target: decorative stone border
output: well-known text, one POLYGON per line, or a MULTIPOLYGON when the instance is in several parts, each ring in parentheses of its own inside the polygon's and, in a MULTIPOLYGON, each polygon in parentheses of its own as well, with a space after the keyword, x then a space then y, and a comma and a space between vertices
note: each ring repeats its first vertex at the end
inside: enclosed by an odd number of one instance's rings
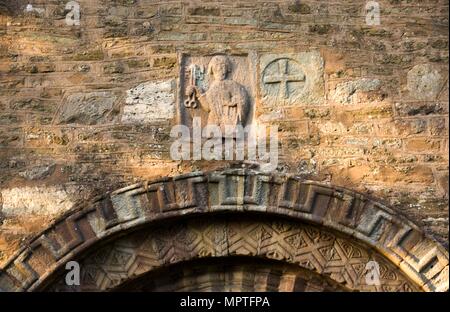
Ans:
POLYGON ((269 174, 250 169, 228 169, 207 173, 199 172, 133 185, 98 198, 88 205, 76 208, 62 217, 34 239, 5 265, 0 272, 0 289, 6 291, 35 291, 54 272, 75 256, 85 251, 96 242, 154 221, 188 214, 193 215, 222 211, 239 212, 262 212, 288 217, 294 220, 304 221, 322 226, 348 235, 372 247, 386 257, 420 287, 427 291, 445 291, 449 290, 448 279, 448 253, 442 246, 426 236, 417 226, 381 203, 365 196, 345 189, 302 180, 296 176, 277 174, 269 174))
MULTIPOLYGON (((277 264, 292 265, 292 267, 302 271, 295 275, 279 276, 274 270, 271 281, 261 276, 252 286, 262 291, 269 289, 276 291, 298 291, 296 285, 303 284, 305 277, 312 274, 325 288, 316 287, 316 291, 328 291, 328 285, 342 291, 389 292, 409 292, 422 290, 393 264, 375 250, 365 245, 359 244, 347 236, 338 235, 321 227, 270 215, 238 215, 232 214, 205 215, 194 218, 178 219, 135 231, 135 232, 109 240, 104 245, 91 248, 89 253, 81 255, 74 259, 80 266, 80 286, 67 286, 65 279, 67 271, 58 272, 48 280, 48 286, 43 286, 38 290, 64 292, 85 292, 114 291, 128 288, 130 284, 139 285, 139 280, 151 281, 159 290, 160 277, 152 280, 149 276, 163 268, 170 270, 178 263, 188 270, 192 269, 193 261, 201 259, 227 261, 239 265, 245 259, 254 259, 255 263, 271 260, 277 264), (375 261, 379 268, 377 283, 367 282, 368 272, 366 266, 371 261, 375 261)), ((237 289, 244 284, 244 276, 237 276, 235 281, 237 289)), ((209 281, 214 276, 204 276, 199 282, 209 281)), ((252 285, 252 280, 247 280, 246 286, 252 285)), ((222 280, 224 287, 228 280, 222 280)), ((179 283, 185 285, 188 281, 179 283)))

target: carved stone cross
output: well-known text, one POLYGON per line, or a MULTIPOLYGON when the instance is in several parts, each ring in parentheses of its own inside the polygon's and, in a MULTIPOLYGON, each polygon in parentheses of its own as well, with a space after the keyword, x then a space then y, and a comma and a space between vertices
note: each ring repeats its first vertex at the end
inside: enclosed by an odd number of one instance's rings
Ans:
POLYGON ((291 74, 289 63, 289 59, 280 59, 276 61, 278 68, 277 73, 275 74, 265 76, 263 80, 265 84, 279 84, 279 97, 280 95, 285 99, 289 97, 288 82, 305 82, 305 76, 301 69, 299 73, 291 74))

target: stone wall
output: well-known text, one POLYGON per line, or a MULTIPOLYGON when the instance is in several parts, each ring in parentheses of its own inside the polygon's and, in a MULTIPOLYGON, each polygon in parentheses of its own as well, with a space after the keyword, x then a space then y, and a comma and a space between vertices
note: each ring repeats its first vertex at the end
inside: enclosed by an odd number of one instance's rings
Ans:
POLYGON ((347 187, 385 200, 400 212, 423 227, 429 234, 447 246, 448 222, 448 1, 380 0, 381 25, 366 25, 366 1, 171 1, 159 2, 147 0, 78 0, 81 10, 80 26, 67 26, 66 0, 2 0, 0 7, 0 263, 4 262, 31 235, 43 229, 54 219, 77 203, 134 182, 201 169, 205 170, 227 165, 217 161, 172 161, 169 154, 171 127, 177 123, 177 85, 180 75, 181 53, 197 56, 219 53, 253 56, 258 64, 254 69, 259 75, 274 55, 289 56, 303 66, 311 84, 308 90, 291 101, 282 100, 273 89, 255 93, 255 120, 279 126, 281 160, 278 170, 297 174, 305 178, 347 187))

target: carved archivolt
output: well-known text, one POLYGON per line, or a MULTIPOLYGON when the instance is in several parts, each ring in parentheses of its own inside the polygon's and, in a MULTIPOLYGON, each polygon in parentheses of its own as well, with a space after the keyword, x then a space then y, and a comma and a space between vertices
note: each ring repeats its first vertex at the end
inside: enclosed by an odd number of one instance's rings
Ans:
MULTIPOLYGON (((308 281, 308 288, 318 290, 403 291, 419 291, 418 287, 401 273, 394 265, 375 252, 361 246, 350 239, 339 237, 330 232, 321 230, 318 227, 280 219, 272 220, 257 218, 212 217, 178 222, 171 225, 163 225, 123 237, 107 245, 98 251, 87 256, 80 262, 81 272, 81 286, 65 286, 65 273, 55 279, 56 283, 47 290, 57 291, 104 291, 119 288, 122 284, 155 270, 185 261, 206 258, 229 258, 239 256, 275 260, 296 265, 301 268, 325 276, 320 284, 317 279, 308 278, 308 274, 271 270, 265 273, 273 275, 271 279, 258 275, 259 280, 254 286, 255 290, 295 291, 299 284, 308 281), (375 260, 379 266, 379 284, 367 283, 366 264, 375 260), (327 279, 332 281, 326 284, 327 279)), ((237 291, 244 282, 243 277, 236 276, 233 282, 237 291)), ((208 281, 220 283, 214 275, 205 274, 204 278, 208 281)), ((181 285, 188 284, 192 277, 187 274, 182 279, 181 285)), ((239 264, 241 258, 235 258, 233 264, 239 264)), ((191 264, 186 264, 184 268, 191 268, 191 264)), ((246 287, 250 286, 251 282, 247 280, 246 287)), ((228 280, 222 280, 225 286, 228 280)), ((157 291, 160 285, 155 285, 157 291)))
MULTIPOLYGON (((154 222, 184 216, 208 216, 222 212, 232 212, 239 217, 257 212, 266 216, 289 218, 290 226, 294 228, 287 238, 276 229, 274 224, 261 222, 255 225, 260 236, 252 236, 247 233, 251 225, 235 230, 236 234, 222 239, 230 243, 230 239, 239 239, 243 245, 253 244, 253 249, 247 251, 249 256, 261 256, 299 265, 322 274, 333 276, 333 271, 326 273, 330 260, 322 255, 321 262, 314 259, 320 259, 320 252, 312 252, 305 263, 297 254, 307 236, 297 233, 307 233, 307 222, 312 230, 327 233, 333 237, 327 246, 328 250, 342 250, 342 255, 356 248, 362 257, 361 263, 373 256, 368 250, 373 249, 381 260, 380 266, 385 266, 386 270, 395 274, 395 284, 385 283, 392 290, 402 290, 448 291, 448 253, 443 247, 429 238, 415 225, 381 203, 357 193, 341 188, 302 180, 294 176, 264 173, 249 169, 229 169, 221 171, 206 173, 198 172, 134 185, 106 195, 85 206, 74 209, 35 238, 0 270, 0 289, 8 291, 32 291, 47 288, 57 274, 63 270, 66 262, 90 253, 93 247, 154 222), (342 239, 346 245, 367 247, 342 247, 334 232, 352 239, 342 239), (264 241, 263 228, 269 235, 264 241), (301 236, 296 240, 294 233, 301 236)), ((202 233, 193 224, 178 229, 185 234, 172 233, 162 237, 171 238, 161 244, 161 248, 167 248, 176 254, 176 248, 171 247, 177 240, 189 250, 192 246, 190 233, 202 233), (173 235, 182 235, 176 240, 173 235)), ((216 249, 209 249, 206 236, 203 241, 204 246, 187 253, 193 258, 212 255, 221 256, 216 249)), ((336 276, 335 280, 349 289, 364 289, 355 273, 348 278, 336 276)), ((166 265, 171 258, 156 250, 160 264, 166 265)), ((215 230, 224 229, 228 236, 232 229, 224 227, 219 221, 213 224, 215 230)), ((320 235, 308 247, 321 246, 320 235)), ((219 239, 223 233, 219 231, 211 237, 219 239)), ((230 253, 229 246, 223 251, 227 257, 230 253)), ((215 248, 220 248, 221 244, 213 244, 215 248)), ((180 261, 190 260, 181 256, 180 261)), ((116 248, 112 245, 104 248, 116 248)))

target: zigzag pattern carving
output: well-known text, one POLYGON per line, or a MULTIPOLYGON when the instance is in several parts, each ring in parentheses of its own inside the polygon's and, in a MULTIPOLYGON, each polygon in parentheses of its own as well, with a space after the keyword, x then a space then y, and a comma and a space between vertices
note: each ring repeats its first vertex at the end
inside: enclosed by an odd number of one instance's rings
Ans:
POLYGON ((338 285, 347 290, 380 291, 388 289, 392 291, 411 291, 419 289, 402 274, 398 272, 397 268, 382 257, 369 251, 352 240, 337 237, 332 233, 313 226, 280 220, 270 221, 263 219, 234 221, 211 218, 207 220, 192 220, 168 226, 160 226, 121 238, 81 261, 82 277, 81 286, 73 288, 64 285, 64 275, 58 278, 60 282, 50 290, 57 291, 102 291, 114 289, 127 282, 159 268, 194 259, 221 257, 246 256, 276 260, 297 265, 304 269, 325 276, 338 285), (380 264, 380 286, 367 285, 365 281, 365 264, 374 259, 380 264), (224 237, 221 233, 226 233, 224 237))

